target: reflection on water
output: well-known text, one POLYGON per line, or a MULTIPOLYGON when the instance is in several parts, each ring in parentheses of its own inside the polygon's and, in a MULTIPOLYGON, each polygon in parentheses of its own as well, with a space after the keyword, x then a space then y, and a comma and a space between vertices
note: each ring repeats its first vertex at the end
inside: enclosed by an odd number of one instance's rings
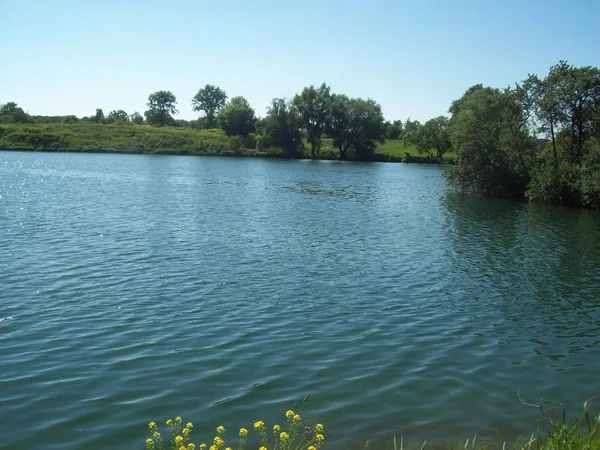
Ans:
POLYGON ((500 200, 492 202, 482 199, 465 198, 455 194, 448 194, 444 202, 448 212, 447 225, 452 244, 450 256, 461 277, 478 280, 476 300, 485 300, 486 307, 497 307, 507 321, 515 324, 509 333, 526 336, 537 354, 545 357, 556 370, 585 365, 587 357, 583 351, 587 348, 596 349, 600 347, 600 217, 597 212, 500 200), (567 354, 579 354, 579 358, 566 359, 567 354))
POLYGON ((598 392, 597 375, 600 371, 600 214, 500 200, 464 198, 448 192, 439 166, 156 156, 0 153, 0 415, 0 446, 15 448, 22 445, 23 423, 27 424, 27 445, 43 449, 130 448, 142 446, 147 422, 180 415, 194 422, 197 435, 210 437, 217 424, 248 427, 258 419, 273 424, 292 403, 310 392, 313 400, 308 415, 324 418, 330 448, 363 448, 365 439, 389 449, 392 435, 403 433, 406 443, 441 443, 498 429, 507 438, 530 432, 540 412, 519 402, 517 391, 529 403, 564 404, 572 411, 598 392))

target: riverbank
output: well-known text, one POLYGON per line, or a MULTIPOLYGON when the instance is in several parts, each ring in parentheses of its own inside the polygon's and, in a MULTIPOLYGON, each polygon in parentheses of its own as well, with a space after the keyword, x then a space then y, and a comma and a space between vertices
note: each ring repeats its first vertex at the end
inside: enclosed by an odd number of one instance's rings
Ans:
MULTIPOLYGON (((285 152, 277 148, 260 149, 254 148, 252 140, 228 136, 219 129, 200 130, 188 128, 166 127, 156 127, 145 125, 137 125, 63 124, 3 124, 0 128, 0 150, 105 153, 163 154, 180 155, 286 158, 285 152)), ((414 147, 406 146, 402 140, 388 140, 384 144, 380 144, 369 161, 394 162, 438 163, 439 161, 420 156, 414 147)), ((333 146, 332 139, 323 139, 322 146, 316 158, 326 160, 335 160, 339 158, 339 153, 333 146)), ((453 154, 444 159, 444 163, 454 162, 453 154)), ((310 158, 308 147, 302 157, 310 158)))

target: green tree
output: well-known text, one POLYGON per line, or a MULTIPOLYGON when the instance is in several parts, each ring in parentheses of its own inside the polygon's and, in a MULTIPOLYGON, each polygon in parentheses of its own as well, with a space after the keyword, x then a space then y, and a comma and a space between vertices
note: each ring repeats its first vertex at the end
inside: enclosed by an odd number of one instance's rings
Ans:
POLYGON ((134 112, 134 113, 130 115, 130 121, 137 125, 141 125, 144 123, 144 119, 142 115, 137 111, 134 112))
POLYGON ((402 138, 404 126, 403 121, 397 120, 393 122, 386 122, 386 138, 394 140, 402 138))
POLYGON ((385 142, 386 127, 380 106, 374 101, 370 99, 366 100, 357 98, 351 99, 344 95, 333 94, 331 100, 331 107, 327 130, 328 134, 333 137, 334 145, 338 148, 341 160, 347 159, 349 150, 352 150, 356 159, 369 159, 372 155, 378 142, 385 142))
POLYGON ((450 108, 452 115, 450 122, 450 136, 457 155, 457 163, 448 174, 450 182, 461 189, 484 195, 501 196, 523 196, 530 176, 528 165, 523 163, 525 154, 531 154, 533 148, 533 141, 524 124, 526 120, 517 101, 517 97, 512 90, 502 91, 478 85, 471 88, 458 100, 454 102, 450 108))
POLYGON ((405 138, 405 143, 415 145, 419 153, 424 153, 430 158, 441 160, 444 154, 450 150, 452 146, 450 141, 449 124, 449 120, 443 116, 439 116, 428 121, 414 130, 407 132, 405 138))
POLYGON ((13 102, 8 102, 0 107, 0 123, 34 123, 35 119, 31 116, 24 112, 22 108, 18 107, 17 103, 13 102))
POLYGON ((0 115, 5 115, 10 114, 18 110, 19 108, 16 102, 7 102, 0 107, 0 115))
POLYGON ((193 109, 196 111, 202 111, 205 113, 208 123, 209 128, 216 128, 216 115, 220 109, 224 107, 227 99, 226 93, 220 88, 213 85, 208 84, 203 88, 201 88, 193 98, 192 103, 193 109))
POLYGON ((74 115, 68 115, 63 118, 62 123, 67 124, 76 124, 80 122, 80 120, 74 115))
POLYGON ((97 107, 95 115, 93 118, 93 122, 98 124, 103 123, 104 123, 105 117, 102 109, 98 108, 97 107))
POLYGON ((114 122, 122 123, 129 122, 129 115, 123 110, 114 110, 109 113, 108 118, 108 123, 116 123, 114 122))
POLYGON ((147 123, 153 125, 163 126, 172 124, 174 120, 173 115, 178 113, 176 106, 177 101, 175 95, 171 92, 162 90, 154 93, 149 96, 147 106, 150 108, 144 113, 147 123))
POLYGON ((311 147, 311 158, 315 158, 320 148, 322 135, 328 122, 330 113, 331 99, 330 88, 324 83, 318 88, 312 86, 304 88, 302 92, 294 97, 293 104, 299 113, 302 120, 302 128, 311 147))
POLYGON ((254 131, 256 119, 254 109, 250 107, 249 103, 244 97, 238 96, 231 99, 219 112, 217 116, 217 121, 220 128, 229 136, 241 136, 246 137, 254 131))
POLYGON ((300 129, 301 125, 301 118, 298 112, 292 103, 280 98, 274 98, 267 111, 267 115, 256 122, 256 128, 258 137, 257 144, 258 148, 264 148, 275 147, 284 149, 288 157, 295 158, 301 156, 302 142, 302 138, 300 129))
POLYGON ((404 125, 404 131, 407 132, 416 130, 421 124, 419 121, 415 120, 416 121, 411 121, 409 116, 406 121, 404 125))

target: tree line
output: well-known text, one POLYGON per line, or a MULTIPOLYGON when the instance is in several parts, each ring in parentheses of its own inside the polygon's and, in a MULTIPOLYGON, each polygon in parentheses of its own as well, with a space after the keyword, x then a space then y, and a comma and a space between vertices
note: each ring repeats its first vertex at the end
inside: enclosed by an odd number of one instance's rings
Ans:
MULTIPOLYGON (((290 158, 302 157, 306 147, 316 159, 324 137, 330 138, 341 159, 370 160, 377 145, 388 139, 402 139, 406 145, 413 146, 430 160, 441 162, 444 155, 453 152, 457 162, 447 173, 449 182, 459 189, 482 195, 526 198, 556 203, 600 208, 600 70, 595 67, 574 67, 563 61, 550 68, 549 73, 543 79, 535 75, 504 89, 486 87, 480 84, 470 87, 462 97, 451 103, 448 114, 431 119, 422 124, 417 121, 385 121, 379 104, 371 99, 353 98, 333 92, 328 85, 308 86, 291 99, 273 98, 264 117, 258 118, 247 100, 240 96, 229 98, 220 87, 208 84, 199 90, 190 101, 194 110, 201 113, 199 120, 187 121, 177 119, 177 99, 171 91, 157 91, 148 96, 147 109, 143 115, 138 112, 129 115, 123 110, 112 111, 105 117, 101 109, 97 109, 95 115, 79 119, 74 116, 58 117, 62 123, 130 124, 200 128, 220 128, 228 136, 242 136, 245 147, 258 149, 279 148, 290 158)), ((30 116, 12 102, 0 107, 0 122, 27 123, 57 121, 56 117, 30 116)))
POLYGON ((451 104, 447 132, 458 162, 447 175, 451 183, 462 190, 493 196, 524 197, 537 201, 600 208, 600 69, 593 67, 574 67, 563 61, 551 67, 544 79, 532 74, 521 82, 502 90, 476 85, 467 90, 463 96, 451 104))
POLYGON ((202 114, 198 119, 189 121, 174 118, 178 113, 176 96, 171 91, 163 90, 149 94, 147 108, 143 115, 137 111, 131 114, 123 110, 112 110, 106 116, 101 108, 97 109, 94 115, 79 118, 73 115, 61 116, 32 116, 26 113, 14 102, 7 103, 0 108, 0 123, 120 124, 182 127, 201 129, 219 128, 229 136, 241 136, 250 145, 259 149, 275 147, 283 149, 290 158, 302 156, 306 144, 313 158, 317 157, 323 137, 332 138, 335 146, 339 151, 340 159, 366 159, 372 154, 378 142, 383 142, 387 139, 402 139, 406 133, 416 129, 422 124, 409 118, 405 121, 385 121, 380 105, 372 99, 350 98, 345 95, 332 93, 330 87, 323 83, 320 87, 310 86, 305 88, 292 99, 273 98, 264 117, 257 117, 255 111, 244 97, 236 96, 229 99, 225 91, 219 87, 209 84, 200 89, 191 100, 193 109, 202 114))

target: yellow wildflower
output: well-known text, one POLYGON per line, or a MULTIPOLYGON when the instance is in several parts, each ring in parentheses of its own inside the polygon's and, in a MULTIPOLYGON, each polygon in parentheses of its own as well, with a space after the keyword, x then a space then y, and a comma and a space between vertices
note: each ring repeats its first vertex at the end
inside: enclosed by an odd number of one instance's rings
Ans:
POLYGON ((183 446, 180 446, 179 450, 186 450, 186 447, 182 445, 183 446))
POLYGON ((224 450, 232 450, 232 448, 230 447, 228 447, 224 450))
POLYGON ((262 431, 264 431, 264 422, 262 421, 256 421, 254 425, 254 429, 259 432, 262 431))
POLYGON ((175 419, 175 420, 178 424, 182 422, 182 418, 179 416, 178 415, 175 419))
POLYGON ((294 411, 290 410, 288 410, 285 414, 285 415, 288 419, 292 418, 295 414, 294 411))
POLYGON ((281 428, 279 424, 278 426, 277 424, 273 426, 273 429, 274 433, 278 433, 279 432, 281 428))
POLYGON ((219 447, 223 445, 224 442, 222 438, 218 436, 216 436, 213 441, 215 445, 219 446, 219 447))
POLYGON ((281 440, 283 441, 287 441, 289 438, 289 434, 286 432, 281 432, 280 437, 281 440))
POLYGON ((212 446, 208 449, 211 450, 218 450, 218 447, 215 445, 210 445, 212 446))
POLYGON ((188 422, 186 425, 186 428, 192 429, 193 427, 193 426, 192 422, 188 422))
POLYGON ((267 450, 267 447, 263 446, 262 446, 258 449, 261 450, 267 450))
POLYGON ((184 428, 182 431, 182 434, 186 437, 188 437, 191 431, 192 430, 188 428, 184 428))
POLYGON ((189 443, 187 449, 188 450, 195 450, 195 445, 193 443, 189 443))
POLYGON ((169 419, 166 421, 166 423, 168 426, 172 426, 173 424, 173 420, 169 419))
POLYGON ((240 428, 239 433, 240 436, 242 437, 246 437, 248 434, 248 430, 244 428, 240 428))
POLYGON ((316 424, 315 429, 316 431, 321 432, 322 432, 324 428, 323 424, 316 424))
POLYGON ((156 439, 160 439, 160 437, 161 437, 159 432, 155 431, 153 434, 153 435, 156 439))
POLYGON ((148 449, 152 449, 154 446, 154 441, 152 439, 148 438, 145 442, 146 442, 146 446, 148 449))
POLYGON ((156 427, 156 423, 154 422, 150 422, 148 425, 151 430, 155 429, 156 427))
POLYGON ((317 441, 323 442, 325 438, 323 434, 318 434, 314 437, 318 440, 317 441))
POLYGON ((308 447, 307 450, 317 450, 316 447, 311 445, 311 446, 308 447))
POLYGON ((301 416, 297 414, 296 413, 293 417, 293 421, 298 422, 301 420, 301 416))
POLYGON ((175 443, 177 444, 181 444, 183 441, 184 440, 182 436, 176 436, 175 439, 175 443))
POLYGON ((219 434, 223 434, 225 431, 225 430, 224 426, 221 425, 216 428, 216 430, 219 434))
POLYGON ((206 448, 206 444, 205 443, 201 443, 203 444, 200 444, 199 448, 200 450, 204 450, 206 448))

